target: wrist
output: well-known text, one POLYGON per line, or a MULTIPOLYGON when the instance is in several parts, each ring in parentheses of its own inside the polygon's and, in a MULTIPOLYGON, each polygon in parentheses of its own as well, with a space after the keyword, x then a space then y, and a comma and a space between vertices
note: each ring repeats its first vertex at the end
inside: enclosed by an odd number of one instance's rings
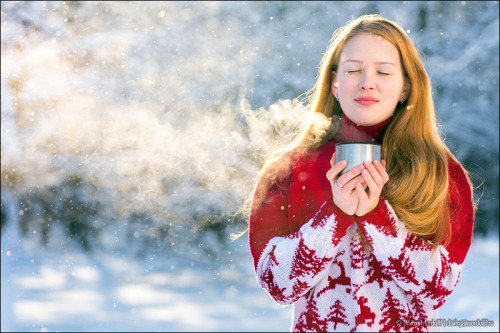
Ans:
POLYGON ((379 200, 373 203, 372 206, 367 209, 364 209, 359 206, 358 207, 354 214, 358 217, 361 217, 372 212, 379 205, 380 199, 379 197, 379 200))
POLYGON ((351 216, 355 215, 355 213, 358 207, 352 207, 348 205, 347 205, 341 201, 335 200, 335 197, 333 197, 333 201, 334 205, 337 209, 337 210, 342 212, 343 214, 351 216))
POLYGON ((332 211, 335 215, 342 217, 344 219, 350 220, 354 221, 355 215, 354 217, 355 211, 355 209, 347 209, 347 210, 343 207, 340 206, 334 201, 333 200, 332 211))

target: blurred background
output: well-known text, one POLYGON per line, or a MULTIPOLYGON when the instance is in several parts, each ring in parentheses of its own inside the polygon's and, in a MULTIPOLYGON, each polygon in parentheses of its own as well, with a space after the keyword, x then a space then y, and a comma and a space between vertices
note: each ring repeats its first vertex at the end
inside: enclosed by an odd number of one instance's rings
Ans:
MULTIPOLYGON (((352 18, 376 12, 402 25, 417 46, 433 85, 433 94, 441 132, 449 148, 470 172, 478 202, 474 240, 477 262, 490 271, 480 275, 484 286, 498 285, 499 163, 499 11, 498 1, 371 1, 307 2, 293 1, 249 2, 159 1, 153 2, 1 1, 1 189, 2 331, 131 331, 197 331, 289 330, 292 309, 278 307, 259 289, 251 265, 246 236, 232 242, 229 235, 246 229, 245 216, 237 214, 269 152, 303 124, 305 109, 299 97, 314 86, 319 63, 333 32, 352 18)), ((477 299, 486 312, 472 314, 469 298, 448 311, 474 319, 484 315, 498 327, 498 286, 477 299)))

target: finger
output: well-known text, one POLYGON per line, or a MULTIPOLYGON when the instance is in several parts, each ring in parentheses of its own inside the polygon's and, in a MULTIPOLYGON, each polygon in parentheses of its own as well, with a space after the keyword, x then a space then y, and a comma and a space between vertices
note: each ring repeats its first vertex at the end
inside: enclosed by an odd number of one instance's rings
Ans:
MULTIPOLYGON (((342 188, 345 192, 349 192, 354 190, 357 183, 362 182, 364 182, 362 175, 359 175, 355 177, 347 181, 347 182, 342 185, 342 188)), ((341 181, 341 177, 337 180, 337 184, 341 181)))
POLYGON ((381 163, 377 161, 374 161, 373 164, 374 166, 378 171, 382 178, 383 182, 383 184, 387 183, 387 182, 389 179, 389 177, 385 168, 385 161, 381 161, 383 162, 381 163))
POLYGON ((330 161, 330 164, 332 168, 336 163, 336 151, 335 154, 334 152, 330 161))
POLYGON ((333 182, 335 177, 335 174, 333 169, 329 169, 326 174, 326 178, 331 182, 333 182))
POLYGON ((342 162, 340 161, 337 162, 336 157, 336 152, 334 152, 330 161, 330 163, 331 167, 332 167, 339 162, 342 162))
MULTIPOLYGON (((338 182, 342 187, 348 182, 353 179, 357 176, 360 175, 361 171, 364 170, 364 166, 362 165, 358 165, 347 172, 343 174, 339 177, 338 182)), ((352 184, 354 189, 355 184, 352 184)))
MULTIPOLYGON (((346 167, 347 163, 346 161, 342 161, 338 163, 332 166, 333 167, 329 169, 326 174, 326 178, 331 182, 335 181, 341 171, 346 167)), ((341 187, 340 184, 339 187, 341 187)))
POLYGON ((375 167, 373 163, 369 161, 366 161, 365 160, 364 165, 366 169, 370 174, 373 179, 378 186, 382 186, 384 183, 383 178, 379 172, 379 170, 375 167))
POLYGON ((330 170, 331 170, 331 174, 329 179, 331 178, 332 180, 337 178, 342 170, 344 170, 347 165, 347 161, 343 160, 336 164, 334 164, 330 170))
POLYGON ((381 184, 380 186, 375 182, 370 173, 368 170, 363 170, 362 174, 363 178, 366 182, 368 186, 369 191, 372 193, 379 193, 381 190, 381 184))
POLYGON ((368 201, 368 196, 365 190, 361 184, 362 183, 357 183, 355 189, 358 195, 358 197, 361 204, 361 201, 368 201))
MULTIPOLYGON (((366 191, 368 187, 367 183, 364 180, 361 175, 359 176, 357 176, 361 178, 360 184, 362 185, 363 189, 364 190, 366 191)), ((355 189, 354 187, 353 191, 355 189)))

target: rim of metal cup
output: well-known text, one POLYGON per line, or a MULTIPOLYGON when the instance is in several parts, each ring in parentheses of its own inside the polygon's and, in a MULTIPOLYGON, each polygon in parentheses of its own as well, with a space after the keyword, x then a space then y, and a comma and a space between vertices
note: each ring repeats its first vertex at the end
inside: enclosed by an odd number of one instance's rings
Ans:
POLYGON ((343 142, 342 143, 338 143, 334 146, 344 145, 353 144, 372 145, 383 146, 381 145, 383 144, 371 142, 343 142))

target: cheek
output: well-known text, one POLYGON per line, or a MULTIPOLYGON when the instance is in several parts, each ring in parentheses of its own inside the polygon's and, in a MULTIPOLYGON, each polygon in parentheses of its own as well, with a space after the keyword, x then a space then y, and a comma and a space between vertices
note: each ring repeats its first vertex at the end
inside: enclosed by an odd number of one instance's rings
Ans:
POLYGON ((381 91, 383 88, 383 93, 386 97, 386 99, 391 100, 398 101, 403 90, 403 86, 401 82, 396 81, 392 81, 390 82, 384 82, 384 84, 380 86, 381 91))
POLYGON ((357 87, 357 82, 356 84, 355 80, 346 78, 340 78, 338 82, 339 83, 338 90, 339 95, 341 95, 349 93, 357 87))

